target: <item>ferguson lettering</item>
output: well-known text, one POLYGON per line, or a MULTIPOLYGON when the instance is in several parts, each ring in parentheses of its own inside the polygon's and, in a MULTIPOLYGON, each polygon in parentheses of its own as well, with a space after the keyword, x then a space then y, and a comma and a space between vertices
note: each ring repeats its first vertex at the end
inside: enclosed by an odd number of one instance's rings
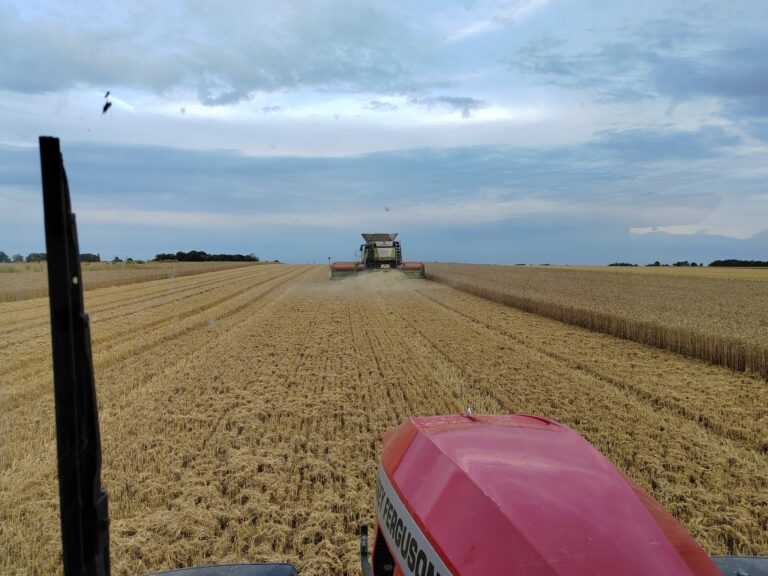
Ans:
POLYGON ((386 540, 391 552, 404 573, 416 576, 451 576, 450 572, 411 516, 392 487, 382 468, 380 467, 375 490, 376 507, 379 526, 386 540))

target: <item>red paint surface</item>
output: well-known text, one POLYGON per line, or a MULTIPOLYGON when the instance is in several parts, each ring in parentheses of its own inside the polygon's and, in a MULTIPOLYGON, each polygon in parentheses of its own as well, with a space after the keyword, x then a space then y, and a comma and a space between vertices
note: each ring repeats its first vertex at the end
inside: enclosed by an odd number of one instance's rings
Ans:
POLYGON ((385 471, 417 523, 455 574, 465 576, 515 575, 624 576, 674 575, 721 576, 719 571, 681 525, 653 499, 613 467, 609 461, 580 436, 564 426, 542 418, 520 415, 466 417, 454 415, 411 419, 387 435, 382 461, 385 471))
POLYGON ((348 271, 352 271, 357 269, 358 264, 355 262, 335 262, 331 264, 331 270, 348 271))
POLYGON ((422 262, 402 262, 399 266, 398 264, 398 269, 410 270, 415 269, 422 269, 424 266, 422 262))

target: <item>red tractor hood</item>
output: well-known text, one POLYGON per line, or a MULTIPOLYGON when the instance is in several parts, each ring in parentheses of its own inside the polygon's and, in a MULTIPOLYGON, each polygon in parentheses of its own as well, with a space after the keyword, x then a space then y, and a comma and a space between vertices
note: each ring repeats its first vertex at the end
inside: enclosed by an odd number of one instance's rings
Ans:
POLYGON ((557 422, 525 415, 485 416, 454 415, 410 419, 386 435, 383 459, 377 483, 377 525, 404 574, 482 576, 498 575, 629 576, 722 575, 683 527, 650 496, 621 473, 581 436, 557 422))

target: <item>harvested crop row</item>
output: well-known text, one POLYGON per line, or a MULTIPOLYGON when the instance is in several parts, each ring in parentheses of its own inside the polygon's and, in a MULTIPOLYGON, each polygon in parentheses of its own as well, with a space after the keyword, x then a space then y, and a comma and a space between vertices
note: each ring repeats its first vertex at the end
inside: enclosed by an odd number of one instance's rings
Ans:
POLYGON ((595 270, 442 264, 431 264, 427 271, 430 279, 490 300, 573 325, 646 344, 742 371, 753 371, 768 379, 768 271, 755 270, 754 279, 744 280, 742 276, 715 278, 711 272, 698 278, 693 275, 652 271, 646 274, 595 270))
MULTIPOLYGON (((213 302, 227 295, 225 301, 198 310, 193 298, 154 308, 154 315, 106 313, 102 325, 94 319, 95 357, 104 449, 104 477, 111 496, 113 573, 133 574, 209 562, 293 561, 303 576, 358 573, 356 526, 373 520, 373 484, 382 433, 410 415, 456 412, 470 406, 477 412, 523 411, 557 418, 586 435, 612 461, 647 488, 678 517, 710 552, 768 553, 767 457, 759 448, 767 423, 758 405, 765 400, 760 380, 523 313, 434 283, 402 280, 385 274, 328 283, 323 267, 285 267, 288 273, 270 278, 242 277, 232 286, 200 294, 213 302), (684 388, 691 387, 689 412, 680 409, 684 388), (161 320, 146 338, 139 339, 142 327, 161 320), (178 324, 171 319, 188 306, 190 315, 178 324)), ((49 360, 41 350, 34 350, 43 371, 19 371, 22 399, 12 412, 0 411, 0 435, 14 431, 12 444, 0 448, 0 573, 55 573, 59 556, 52 394, 24 396, 24 384, 33 388, 49 386, 49 360)))
MULTIPOLYGON (((267 275, 253 272, 247 281, 227 282, 215 291, 199 290, 203 295, 201 299, 193 298, 181 303, 169 302, 156 316, 148 319, 137 313, 128 323, 119 319, 103 325, 93 321, 92 334, 94 350, 94 366, 97 371, 104 366, 119 364, 123 360, 146 350, 151 351, 158 343, 175 339, 202 326, 214 324, 229 316, 239 313, 244 307, 255 304, 260 298, 301 272, 301 268, 280 268, 267 275)), ((29 346, 21 353, 23 361, 18 361, 5 372, 3 385, 0 389, 0 404, 4 417, 12 420, 16 417, 15 410, 23 410, 33 407, 31 400, 46 393, 50 384, 50 341, 30 338, 29 346)), ((134 376, 142 372, 133 372, 134 376)), ((0 449, 0 461, 3 453, 0 449)))
MULTIPOLYGON (((119 339, 126 335, 137 336, 135 327, 141 327, 147 333, 160 324, 175 322, 191 311, 210 307, 217 301, 226 300, 231 293, 243 290, 249 283, 244 281, 265 282, 291 271, 284 268, 275 268, 267 270, 253 268, 244 276, 242 272, 232 271, 220 272, 222 276, 214 281, 197 276, 188 282, 191 286, 185 291, 181 292, 177 283, 184 280, 161 281, 167 294, 149 294, 145 299, 138 293, 133 299, 112 305, 107 303, 113 295, 94 292, 99 295, 92 302, 89 295, 86 299, 86 306, 94 311, 89 315, 96 328, 93 334, 94 344, 101 346, 107 341, 119 339), (110 330, 104 333, 99 330, 100 326, 109 326, 110 330)), ((27 329, 19 328, 3 335, 4 345, 0 348, 7 375, 17 377, 16 370, 25 368, 40 369, 34 361, 37 350, 42 349, 48 352, 50 345, 50 336, 48 330, 48 300, 41 300, 33 321, 28 318, 27 329)), ((7 311, 6 318, 13 320, 16 314, 7 311)))
MULTIPOLYGON (((10 397, 16 407, 7 402, 0 403, 0 430, 5 438, 13 429, 13 442, 2 444, 0 452, 0 514, 0 537, 6 562, 15 557, 7 568, 0 560, 0 571, 52 573, 58 560, 57 501, 52 496, 55 491, 55 450, 52 397, 50 390, 50 358, 39 357, 43 373, 22 373, 20 380, 8 381, 4 375, 1 389, 5 392, 10 385, 20 383, 38 392, 31 396, 24 390, 10 397), (20 403, 20 395, 24 397, 25 403, 20 403), (5 491, 13 486, 14 493, 5 491)), ((227 324, 240 317, 239 311, 245 306, 264 306, 290 289, 289 279, 307 272, 305 268, 288 268, 265 283, 257 276, 249 281, 233 284, 229 292, 230 298, 221 305, 199 310, 184 322, 169 326, 170 332, 158 331, 147 335, 140 322, 133 326, 134 334, 127 339, 113 342, 111 346, 95 347, 94 358, 101 410, 104 449, 111 452, 109 417, 113 410, 124 411, 120 405, 157 372, 165 359, 185 359, 207 346, 210 327, 227 324)), ((94 334, 102 329, 107 333, 123 329, 117 324, 100 325, 94 324, 94 334)), ((167 319, 172 320, 175 313, 183 314, 185 309, 166 310, 167 319)), ((117 429, 120 447, 129 439, 117 429)), ((145 413, 144 417, 153 417, 153 413, 145 413)), ((196 278, 190 277, 186 282, 194 282, 196 278)))
MULTIPOLYGON (((284 267, 275 265, 236 269, 221 273, 208 272, 195 275, 194 282, 187 282, 180 278, 155 281, 145 286, 139 285, 135 286, 104 289, 97 292, 86 292, 85 300, 91 319, 95 318, 102 322, 117 316, 132 316, 139 310, 147 311, 170 302, 175 302, 221 286, 230 285, 244 279, 273 274, 284 267)), ((35 329, 40 334, 48 335, 48 322, 49 306, 47 298, 39 298, 25 301, 25 305, 0 304, 0 312, 4 319, 0 332, 3 339, 0 343, 0 352, 15 340, 26 340, 30 330, 35 329)))
MULTIPOLYGON (((240 267, 258 265, 251 262, 161 262, 131 263, 105 263, 83 263, 84 287, 88 290, 191 275, 240 267)), ((45 263, 36 264, 16 264, 6 265, 6 273, 0 274, 0 302, 9 302, 47 296, 47 271, 45 263)))

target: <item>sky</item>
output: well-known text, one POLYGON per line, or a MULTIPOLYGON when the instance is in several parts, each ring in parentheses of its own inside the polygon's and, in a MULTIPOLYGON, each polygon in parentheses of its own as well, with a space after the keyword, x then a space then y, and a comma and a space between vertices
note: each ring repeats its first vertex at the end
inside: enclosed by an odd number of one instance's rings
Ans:
POLYGON ((152 258, 156 253, 195 250, 252 254, 289 263, 353 259, 362 232, 399 232, 406 260, 505 263, 595 264, 735 258, 768 260, 768 3, 763 0, 618 2, 611 0, 413 1, 227 1, 181 0, 121 2, 0 1, 0 249, 9 254, 45 251, 37 136, 60 137, 83 251, 111 257, 152 258), (102 114, 106 91, 112 108, 102 114))

